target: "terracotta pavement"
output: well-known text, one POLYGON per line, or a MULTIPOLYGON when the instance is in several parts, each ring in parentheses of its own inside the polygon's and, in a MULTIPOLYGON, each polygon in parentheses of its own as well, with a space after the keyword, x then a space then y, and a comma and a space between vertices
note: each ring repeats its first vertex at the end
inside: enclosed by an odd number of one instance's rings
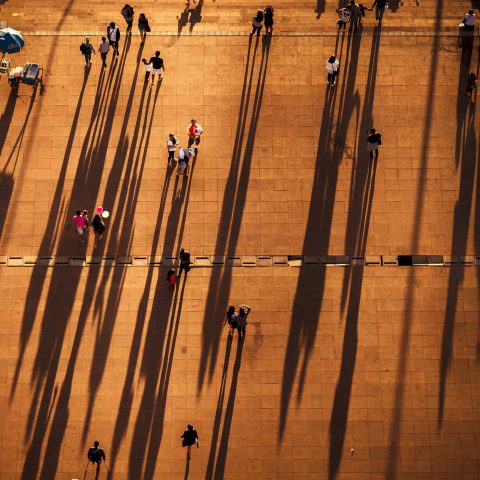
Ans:
MULTIPOLYGON (((478 70, 478 45, 458 47, 455 31, 464 11, 476 2, 393 2, 380 28, 369 13, 359 36, 335 35, 335 2, 281 2, 276 8, 275 36, 250 39, 245 33, 257 4, 207 1, 180 29, 182 3, 146 2, 134 7, 148 15, 154 30, 141 48, 138 35, 122 37, 119 55, 102 71, 98 54, 87 71, 78 47, 85 31, 97 47, 103 26, 113 18, 121 24, 119 2, 6 1, 0 5, 0 19, 25 32, 26 47, 11 62, 35 61, 43 66, 42 84, 35 90, 25 84, 12 93, 4 74, 0 78, 0 257, 53 256, 176 256, 183 246, 195 256, 332 255, 395 257, 404 254, 479 257, 478 114, 464 92, 468 72, 478 70), (165 140, 174 131, 185 145, 190 118, 196 118, 205 130, 188 178, 167 167, 165 140), (75 210, 100 205, 112 212, 105 237, 95 251, 92 237, 82 249, 70 220, 75 210), (147 85, 140 60, 159 49, 167 67, 162 84, 147 85), (364 132, 374 125, 384 138, 377 163, 368 160, 364 132), (342 68, 337 86, 327 87, 323 64, 336 51, 342 68)), ((97 476, 84 457, 94 439, 99 439, 108 456, 98 478, 125 479, 479 479, 480 473, 479 267, 295 266, 194 268, 169 291, 163 266, 0 266, 0 405, 1 421, 0 479, 92 479, 97 476), (253 306, 244 342, 231 338, 222 323, 229 304, 253 306), (199 431, 200 447, 188 462, 179 437, 189 422, 199 431)))

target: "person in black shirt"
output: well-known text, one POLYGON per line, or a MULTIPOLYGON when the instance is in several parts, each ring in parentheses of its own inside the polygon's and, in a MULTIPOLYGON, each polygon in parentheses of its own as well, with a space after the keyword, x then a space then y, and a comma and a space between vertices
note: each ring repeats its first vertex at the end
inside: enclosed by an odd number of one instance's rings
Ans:
POLYGON ((152 69, 151 73, 152 77, 151 85, 155 84, 154 83, 155 74, 159 74, 161 80, 163 77, 164 65, 163 60, 160 56, 160 51, 156 51, 155 56, 150 58, 149 62, 145 64, 147 65, 151 65, 152 69))
POLYGON ((381 136, 380 132, 376 132, 375 128, 371 128, 367 133, 367 150, 369 153, 371 159, 373 160, 373 156, 375 151, 375 159, 379 158, 378 157, 378 146, 381 145, 381 136))
POLYGON ((191 447, 192 445, 197 444, 197 447, 199 447, 198 435, 197 432, 192 425, 188 424, 187 428, 181 437, 183 439, 182 441, 182 445, 183 447, 187 447, 187 458, 190 459, 191 447))
POLYGON ((382 20, 385 10, 387 2, 387 0, 375 0, 371 8, 372 10, 375 6, 375 17, 378 22, 382 22, 382 20))
POLYGON ((180 262, 179 279, 183 271, 185 271, 185 275, 187 275, 190 269, 190 255, 189 251, 185 250, 182 248, 180 252, 180 262))
POLYGON ((104 462, 106 458, 105 453, 103 449, 99 447, 99 443, 98 441, 94 441, 94 446, 90 448, 89 448, 87 456, 88 460, 93 464, 97 463, 97 470, 98 472, 103 459, 104 462))

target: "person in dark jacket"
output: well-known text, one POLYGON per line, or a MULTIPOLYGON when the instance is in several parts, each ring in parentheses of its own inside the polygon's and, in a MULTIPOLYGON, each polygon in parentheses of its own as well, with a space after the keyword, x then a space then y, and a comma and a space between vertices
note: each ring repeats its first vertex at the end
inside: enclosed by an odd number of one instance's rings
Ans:
POLYGON ((99 447, 99 443, 98 441, 94 441, 94 446, 90 448, 89 449, 87 455, 88 460, 92 463, 92 465, 96 463, 97 465, 97 470, 98 472, 103 459, 104 462, 106 458, 105 453, 103 449, 99 447))
POLYGON ((178 277, 180 278, 182 271, 185 271, 185 275, 187 275, 190 269, 190 255, 189 251, 185 250, 182 248, 179 255, 180 259, 180 268, 178 277))
POLYGON ((183 447, 187 447, 187 458, 190 459, 191 450, 191 446, 195 444, 197 445, 197 448, 199 448, 199 444, 197 431, 194 429, 193 425, 188 424, 187 428, 183 434, 181 435, 182 441, 182 445, 183 447))
POLYGON ((102 217, 97 213, 94 217, 91 223, 94 232, 95 238, 94 248, 98 247, 97 246, 98 240, 99 242, 102 238, 103 234, 105 230, 105 225, 102 217))
POLYGON ((144 13, 139 14, 138 23, 138 27, 140 34, 141 40, 141 44, 144 44, 145 42, 147 32, 151 31, 148 21, 144 13))
POLYGON ((367 133, 367 150, 369 153, 370 159, 374 159, 374 152, 375 154, 375 159, 379 158, 378 157, 378 146, 382 144, 381 136, 380 132, 378 132, 373 128, 371 128, 367 133))

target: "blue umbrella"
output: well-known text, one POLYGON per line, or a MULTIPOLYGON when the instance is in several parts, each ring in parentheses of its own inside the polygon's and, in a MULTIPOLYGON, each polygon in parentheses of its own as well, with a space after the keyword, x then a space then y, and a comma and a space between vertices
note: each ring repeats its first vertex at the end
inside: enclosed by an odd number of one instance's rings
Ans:
POLYGON ((7 53, 17 53, 22 49, 24 45, 24 41, 22 37, 20 32, 15 30, 11 28, 0 29, 0 52, 4 54, 7 53))

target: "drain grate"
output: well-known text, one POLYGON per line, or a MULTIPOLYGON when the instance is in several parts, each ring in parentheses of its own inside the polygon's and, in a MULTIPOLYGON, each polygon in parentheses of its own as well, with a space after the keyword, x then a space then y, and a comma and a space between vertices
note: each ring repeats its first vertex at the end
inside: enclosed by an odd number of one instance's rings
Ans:
MULTIPOLYGON (((480 256, 471 255, 467 256, 451 255, 400 255, 396 256, 386 255, 353 256, 335 255, 304 256, 300 255, 264 255, 232 256, 204 255, 202 256, 191 257, 191 265, 196 268, 229 267, 325 267, 345 267, 368 266, 402 267, 435 266, 451 267, 458 266, 464 267, 480 265, 480 256)), ((177 257, 169 256, 133 256, 129 255, 109 256, 29 256, 0 256, 0 267, 28 267, 41 266, 45 267, 64 266, 89 267, 179 267, 179 261, 177 257)))

